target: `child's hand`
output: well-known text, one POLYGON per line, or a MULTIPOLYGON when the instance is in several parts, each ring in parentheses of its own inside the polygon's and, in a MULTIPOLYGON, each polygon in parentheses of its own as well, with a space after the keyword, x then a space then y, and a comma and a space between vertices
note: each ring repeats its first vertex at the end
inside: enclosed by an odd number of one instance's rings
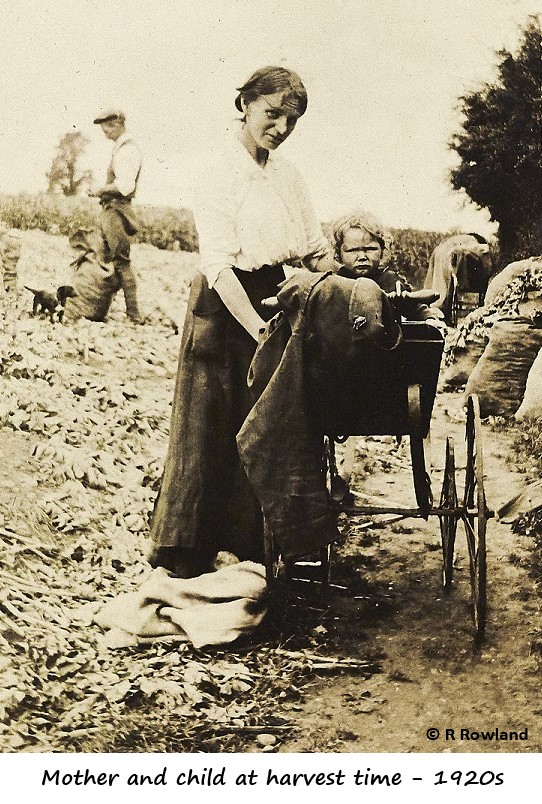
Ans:
POLYGON ((434 327, 440 331, 444 336, 447 334, 448 329, 446 324, 443 318, 434 318, 430 317, 430 318, 425 319, 424 323, 428 324, 434 327))

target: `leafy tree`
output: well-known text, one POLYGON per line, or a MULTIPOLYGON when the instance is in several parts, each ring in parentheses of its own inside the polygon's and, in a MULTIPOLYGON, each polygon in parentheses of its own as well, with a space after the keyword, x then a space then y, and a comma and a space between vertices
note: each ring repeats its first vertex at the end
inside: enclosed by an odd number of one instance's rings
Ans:
POLYGON ((48 193, 54 193, 59 191, 66 196, 75 196, 89 186, 92 180, 92 174, 90 170, 78 171, 78 163, 88 142, 87 138, 79 131, 73 131, 62 136, 57 147, 57 152, 53 159, 50 169, 46 175, 48 182, 48 193))
POLYGON ((458 153, 462 163, 451 171, 451 183, 455 190, 464 189, 477 206, 488 208, 492 219, 499 223, 499 242, 502 258, 507 261, 542 253, 542 150, 541 143, 542 121, 542 42, 540 20, 535 16, 530 16, 523 33, 516 55, 504 49, 497 53, 500 60, 497 67, 498 77, 494 83, 486 83, 478 90, 461 97, 462 129, 453 136, 449 147, 458 153))

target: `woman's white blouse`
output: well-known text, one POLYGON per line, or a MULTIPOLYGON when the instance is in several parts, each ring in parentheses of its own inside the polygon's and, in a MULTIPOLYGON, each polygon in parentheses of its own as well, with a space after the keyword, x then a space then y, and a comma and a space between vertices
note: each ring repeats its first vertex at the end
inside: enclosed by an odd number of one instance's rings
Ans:
POLYGON ((255 271, 262 266, 324 254, 329 246, 313 208, 307 187, 296 168, 272 151, 263 169, 253 159, 239 140, 233 135, 220 154, 209 161, 198 183, 194 206, 194 213, 199 242, 201 269, 212 288, 221 271, 234 266, 245 271, 255 271))

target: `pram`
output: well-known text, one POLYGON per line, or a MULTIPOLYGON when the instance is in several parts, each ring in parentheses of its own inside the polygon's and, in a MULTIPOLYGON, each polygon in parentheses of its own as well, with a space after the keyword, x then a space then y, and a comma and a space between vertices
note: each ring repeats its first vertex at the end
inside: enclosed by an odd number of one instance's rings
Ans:
MULTIPOLYGON (((467 404, 466 427, 467 458, 462 499, 458 495, 453 439, 447 436, 442 488, 438 505, 433 499, 425 452, 425 442, 429 432, 444 342, 442 332, 429 323, 405 321, 401 323, 403 338, 399 346, 388 352, 379 351, 377 360, 366 354, 360 361, 348 392, 338 408, 336 402, 326 410, 325 403, 320 405, 321 426, 325 434, 322 469, 326 479, 331 503, 338 514, 342 512, 348 516, 390 514, 405 518, 437 516, 439 520, 442 549, 443 583, 446 593, 452 590, 455 541, 458 521, 464 524, 469 557, 473 617, 476 638, 483 637, 486 619, 486 524, 493 513, 487 508, 484 483, 479 406, 476 396, 469 397, 467 404), (385 435, 409 438, 416 507, 354 505, 333 501, 337 475, 334 442, 351 435, 385 435)), ((268 582, 272 584, 282 566, 290 577, 295 577, 296 563, 283 564, 277 554, 270 529, 266 526, 265 533, 268 582)), ((330 546, 320 550, 319 571, 313 581, 327 587, 330 579, 330 546)))

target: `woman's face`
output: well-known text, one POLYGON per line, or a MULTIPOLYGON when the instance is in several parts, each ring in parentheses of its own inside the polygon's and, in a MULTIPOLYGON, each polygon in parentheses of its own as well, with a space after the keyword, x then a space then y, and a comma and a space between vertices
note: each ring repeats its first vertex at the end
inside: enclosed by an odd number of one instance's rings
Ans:
POLYGON ((364 229, 358 227, 347 229, 344 235, 340 253, 341 262, 349 271, 353 275, 357 277, 366 277, 370 278, 378 272, 383 253, 382 246, 371 233, 364 229))
POLYGON ((269 151, 276 149, 293 131, 300 116, 299 110, 296 104, 288 101, 283 103, 284 92, 278 92, 270 95, 263 95, 248 103, 242 102, 242 106, 245 117, 244 131, 250 138, 258 149, 263 149, 269 151))

